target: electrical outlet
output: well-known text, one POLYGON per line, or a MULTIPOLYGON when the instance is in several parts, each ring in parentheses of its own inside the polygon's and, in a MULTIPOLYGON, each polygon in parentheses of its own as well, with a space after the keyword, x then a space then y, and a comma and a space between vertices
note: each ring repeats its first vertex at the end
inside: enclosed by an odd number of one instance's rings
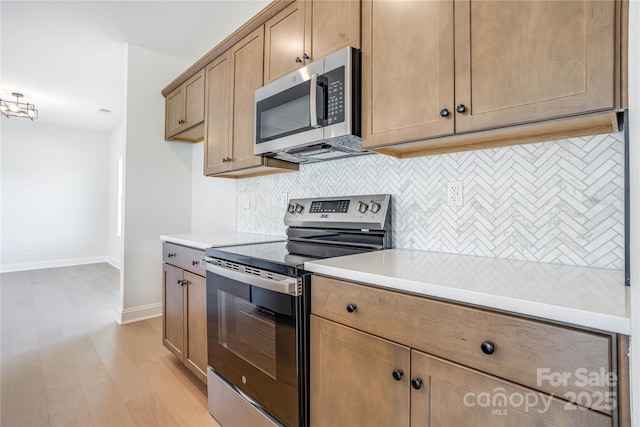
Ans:
POLYGON ((286 209, 288 205, 288 193, 284 192, 280 193, 280 207, 286 210, 286 209))
POLYGON ((456 181, 458 182, 447 182, 447 202, 448 206, 463 206, 462 191, 462 182, 456 181))

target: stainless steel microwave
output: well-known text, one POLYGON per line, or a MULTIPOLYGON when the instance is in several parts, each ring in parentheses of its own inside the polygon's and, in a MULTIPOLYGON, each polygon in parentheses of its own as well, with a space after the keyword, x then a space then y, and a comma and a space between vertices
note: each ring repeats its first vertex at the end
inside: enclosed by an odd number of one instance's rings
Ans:
POLYGON ((368 153, 362 150, 360 124, 361 85, 360 78, 360 51, 351 47, 347 47, 308 65, 255 91, 255 137, 254 154, 264 155, 298 163, 333 159, 368 153))

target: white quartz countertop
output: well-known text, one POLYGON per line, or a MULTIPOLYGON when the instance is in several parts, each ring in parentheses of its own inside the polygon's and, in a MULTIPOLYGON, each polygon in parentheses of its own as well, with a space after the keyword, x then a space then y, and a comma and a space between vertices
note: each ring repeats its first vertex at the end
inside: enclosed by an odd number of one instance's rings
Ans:
POLYGON ((219 233, 199 233, 171 235, 161 235, 160 239, 164 241, 195 248, 200 249, 204 249, 212 247, 243 245, 255 243, 260 243, 282 241, 287 240, 286 236, 274 236, 248 233, 228 232, 221 232, 219 233))
POLYGON ((624 286, 624 271, 571 266, 439 253, 404 249, 386 250, 309 262, 305 263, 305 270, 324 275, 418 295, 429 296, 583 327, 624 334, 631 334, 629 288, 624 286))

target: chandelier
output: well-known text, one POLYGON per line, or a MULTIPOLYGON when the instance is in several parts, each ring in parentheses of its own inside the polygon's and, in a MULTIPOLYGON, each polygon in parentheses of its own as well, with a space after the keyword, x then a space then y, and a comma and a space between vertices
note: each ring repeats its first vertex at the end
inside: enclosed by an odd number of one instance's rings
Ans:
POLYGON ((33 120, 38 118, 38 110, 36 109, 34 104, 20 102, 20 98, 22 98, 23 94, 15 92, 11 94, 17 99, 14 101, 8 101, 0 98, 0 113, 6 117, 19 117, 28 118, 33 121, 33 120))

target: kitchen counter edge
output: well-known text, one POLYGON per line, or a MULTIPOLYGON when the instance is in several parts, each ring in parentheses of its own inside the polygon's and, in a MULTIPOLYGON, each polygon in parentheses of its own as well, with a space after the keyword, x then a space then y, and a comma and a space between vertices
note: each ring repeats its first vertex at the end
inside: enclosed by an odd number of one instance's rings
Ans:
POLYGON ((244 245, 258 243, 263 243, 281 241, 285 241, 287 236, 274 236, 249 233, 229 232, 221 232, 219 233, 199 233, 171 235, 161 235, 159 240, 163 241, 202 250, 213 247, 218 247, 244 245))
POLYGON ((321 275, 364 284, 384 289, 422 296, 436 298, 519 315, 601 331, 629 335, 631 331, 629 288, 624 286, 624 271, 509 260, 402 249, 390 249, 383 251, 305 262, 305 270, 321 275), (571 280, 571 287, 578 280, 588 281, 590 275, 594 276, 593 280, 606 282, 602 286, 615 293, 606 309, 593 308, 603 304, 602 296, 592 295, 598 301, 590 301, 582 307, 580 298, 587 302, 589 295, 583 295, 579 298, 571 298, 574 307, 555 303, 567 298, 564 281, 571 280), (553 287, 549 287, 543 301, 526 297, 526 290, 508 289, 508 285, 521 286, 512 274, 520 269, 530 276, 523 281, 525 286, 535 286, 537 269, 546 276, 558 275, 557 284, 558 295, 553 295, 553 287), (422 265, 411 272, 409 266, 416 261, 422 261, 422 265), (442 274, 424 270, 429 268, 429 262, 434 270, 450 270, 442 274), (485 292, 481 290, 485 284, 490 291, 485 292), (484 276, 482 270, 491 272, 484 276))

